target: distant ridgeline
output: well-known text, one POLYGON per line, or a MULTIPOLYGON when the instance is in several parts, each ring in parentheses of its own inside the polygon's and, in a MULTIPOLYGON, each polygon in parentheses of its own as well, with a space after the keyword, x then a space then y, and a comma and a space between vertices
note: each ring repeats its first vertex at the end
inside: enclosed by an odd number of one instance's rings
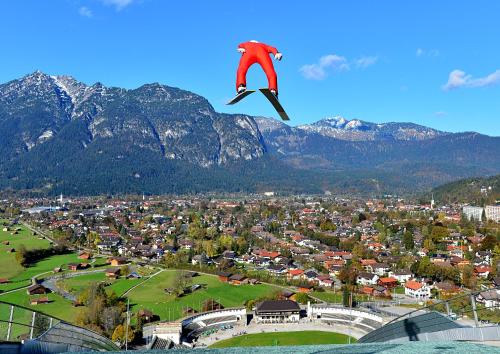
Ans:
MULTIPOLYGON (((483 178, 469 178, 445 184, 432 190, 432 192, 436 201, 443 203, 457 202, 468 203, 479 206, 493 205, 500 201, 500 175, 483 178)), ((425 194, 428 198, 431 194, 431 193, 425 194)))
POLYGON ((316 193, 335 192, 373 195, 419 193, 443 183, 462 178, 500 173, 500 138, 473 133, 448 133, 410 123, 390 123, 378 124, 338 117, 324 119, 312 124, 292 127, 274 119, 216 112, 205 98, 190 92, 156 83, 129 90, 97 84, 86 85, 68 76, 49 76, 39 71, 22 78, 0 85, 0 191, 14 192, 23 191, 32 195, 86 195, 128 193, 150 194, 217 192, 245 192, 316 193))

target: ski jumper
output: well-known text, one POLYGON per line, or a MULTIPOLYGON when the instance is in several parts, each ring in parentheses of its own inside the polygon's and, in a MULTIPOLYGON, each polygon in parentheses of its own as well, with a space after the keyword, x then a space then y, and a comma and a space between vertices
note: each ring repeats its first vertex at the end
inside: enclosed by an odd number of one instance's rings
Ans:
POLYGON ((246 42, 239 45, 238 48, 242 48, 246 50, 241 57, 237 73, 236 90, 241 85, 246 86, 246 75, 248 70, 253 64, 258 63, 262 68, 267 76, 269 89, 278 92, 277 87, 277 76, 271 59, 269 55, 271 52, 274 56, 278 53, 277 49, 264 43, 250 42, 246 42))

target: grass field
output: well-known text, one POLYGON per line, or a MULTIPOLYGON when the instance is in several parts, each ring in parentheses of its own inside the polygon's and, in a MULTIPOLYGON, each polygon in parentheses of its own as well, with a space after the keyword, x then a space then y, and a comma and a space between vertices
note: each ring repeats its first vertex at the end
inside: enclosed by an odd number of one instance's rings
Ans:
POLYGON ((315 291, 311 293, 311 296, 318 298, 323 301, 330 303, 341 303, 342 301, 342 292, 340 291, 335 292, 327 291, 321 292, 315 291))
POLYGON ((87 287, 90 283, 95 282, 104 282, 110 285, 105 288, 109 291, 113 291, 119 296, 126 292, 129 289, 145 280, 143 279, 132 279, 120 278, 115 280, 107 278, 103 272, 97 273, 87 274, 66 279, 58 281, 58 285, 63 287, 65 290, 70 292, 74 294, 78 294, 83 288, 87 287))
POLYGON ((5 278, 10 279, 22 273, 24 268, 16 262, 15 254, 7 251, 13 248, 18 249, 22 243, 27 249, 42 248, 47 248, 50 246, 50 242, 45 239, 41 239, 36 236, 33 236, 31 232, 21 225, 17 225, 9 231, 3 231, 4 225, 3 225, 6 220, 0 220, 0 278, 5 278), (17 234, 12 234, 17 227, 21 229, 17 234), (10 242, 8 246, 2 243, 6 241, 10 242))
POLYGON ((55 293, 50 293, 43 296, 47 296, 51 302, 47 304, 43 304, 31 306, 30 303, 30 297, 27 293, 25 288, 11 293, 0 296, 0 300, 31 308, 37 311, 60 318, 69 322, 73 322, 75 321, 78 308, 73 307, 72 303, 55 293))
MULTIPOLYGON (((220 341, 210 346, 212 348, 241 347, 268 346, 284 346, 307 345, 336 344, 344 344, 349 343, 349 336, 333 332, 315 331, 300 331, 298 332, 283 332, 261 333, 244 335, 220 341)), ((351 343, 353 343, 357 340, 351 337, 351 343)))
POLYGON ((272 293, 279 290, 279 288, 265 284, 236 286, 220 282, 216 276, 208 275, 200 275, 192 279, 194 284, 199 284, 204 286, 204 288, 187 295, 179 298, 165 293, 164 289, 172 286, 174 280, 176 275, 176 271, 164 271, 142 285, 132 290, 128 295, 134 312, 142 308, 149 309, 163 320, 171 320, 183 317, 182 309, 187 307, 191 307, 199 311, 201 308, 201 303, 208 298, 212 298, 219 302, 225 307, 234 307, 243 305, 246 300, 258 298, 272 293))
MULTIPOLYGON (((31 278, 39 274, 52 271, 55 268, 73 262, 78 262, 80 261, 77 256, 77 254, 69 253, 71 254, 58 255, 52 256, 48 258, 42 260, 21 271, 20 273, 10 279, 10 283, 0 285, 0 290, 6 291, 24 286, 29 285, 31 281, 31 278)), ((2 298, 2 294, 0 294, 0 299, 2 298)))
MULTIPOLYGON (((336 292, 328 291, 321 292, 315 291, 311 293, 312 296, 318 298, 323 301, 330 303, 342 303, 342 299, 343 295, 341 290, 340 290, 336 292)), ((367 295, 359 294, 354 294, 354 299, 359 302, 360 301, 368 301, 368 298, 369 299, 367 295)))

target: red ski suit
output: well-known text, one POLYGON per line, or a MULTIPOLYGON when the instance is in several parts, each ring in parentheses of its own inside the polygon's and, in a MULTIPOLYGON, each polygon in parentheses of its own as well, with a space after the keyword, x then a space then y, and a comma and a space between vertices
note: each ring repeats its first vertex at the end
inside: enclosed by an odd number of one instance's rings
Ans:
POLYGON ((248 70, 253 64, 258 63, 263 69, 267 77, 269 89, 278 92, 277 87, 277 76, 271 59, 269 55, 271 52, 274 56, 278 53, 277 49, 264 43, 248 42, 239 44, 238 48, 242 48, 246 51, 242 54, 237 72, 236 89, 241 85, 246 86, 246 75, 248 70))

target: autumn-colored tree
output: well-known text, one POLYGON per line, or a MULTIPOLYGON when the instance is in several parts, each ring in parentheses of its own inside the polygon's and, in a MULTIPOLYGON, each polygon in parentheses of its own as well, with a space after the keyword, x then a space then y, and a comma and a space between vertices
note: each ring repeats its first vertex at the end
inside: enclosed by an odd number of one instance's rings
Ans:
POLYGON ((449 229, 443 226, 434 226, 432 229, 430 236, 434 243, 435 242, 440 242, 445 238, 449 236, 449 229))
POLYGON ((307 304, 308 300, 309 302, 310 300, 309 296, 305 293, 298 293, 296 294, 295 295, 295 301, 298 303, 303 304, 307 304))
MULTIPOLYGON (((127 333, 127 330, 125 326, 121 324, 119 324, 114 330, 111 338, 113 342, 121 343, 119 344, 124 346, 127 333)), ((129 343, 133 341, 135 336, 135 335, 134 331, 130 328, 128 330, 128 341, 129 343)))
POLYGON ((473 267, 471 265, 467 265, 462 268, 462 276, 461 274, 462 283, 464 286, 472 290, 475 290, 477 285, 477 277, 475 274, 473 267))

